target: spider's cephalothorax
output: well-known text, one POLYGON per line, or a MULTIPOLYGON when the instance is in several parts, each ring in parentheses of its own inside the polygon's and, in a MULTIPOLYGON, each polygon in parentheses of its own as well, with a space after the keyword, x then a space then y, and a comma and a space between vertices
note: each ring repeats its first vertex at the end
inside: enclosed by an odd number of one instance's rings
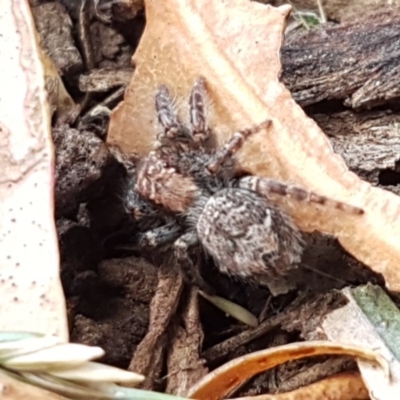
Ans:
MULTIPOLYGON (((300 263, 303 247, 302 236, 292 219, 273 203, 269 195, 274 194, 291 197, 301 201, 313 202, 355 214, 363 214, 361 209, 335 201, 300 188, 262 177, 248 176, 240 178, 235 177, 235 154, 250 135, 268 127, 272 122, 268 120, 256 126, 236 132, 225 145, 214 151, 208 151, 204 145, 210 134, 206 118, 205 106, 207 98, 205 80, 200 76, 194 85, 189 98, 190 128, 183 125, 177 117, 169 91, 165 86, 159 86, 155 100, 156 111, 162 130, 158 135, 155 148, 138 166, 135 190, 141 197, 159 206, 161 212, 176 220, 175 235, 169 235, 177 262, 186 267, 193 265, 189 255, 191 249, 204 249, 206 253, 212 256, 221 272, 255 282, 265 278, 276 279, 287 274, 300 263)), ((156 232, 145 233, 143 242, 157 247, 158 242, 165 244, 165 233, 172 229, 170 224, 168 228, 158 227, 156 232)), ((201 279, 197 272, 191 276, 201 279)))

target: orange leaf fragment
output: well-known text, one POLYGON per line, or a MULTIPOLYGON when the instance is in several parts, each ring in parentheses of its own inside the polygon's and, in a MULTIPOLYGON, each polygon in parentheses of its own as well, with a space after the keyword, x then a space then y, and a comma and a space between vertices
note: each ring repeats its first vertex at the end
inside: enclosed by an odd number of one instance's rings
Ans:
POLYGON ((249 379, 259 373, 288 361, 320 355, 348 355, 379 363, 388 378, 388 365, 384 358, 378 354, 368 349, 364 349, 360 347, 325 341, 309 341, 289 344, 255 352, 237 358, 225 364, 208 374, 189 390, 188 397, 196 399, 219 400, 227 397, 249 379))
POLYGON ((307 117, 278 79, 281 68, 279 57, 286 17, 291 9, 288 5, 275 8, 248 0, 234 0, 227 2, 208 0, 146 0, 147 25, 134 59, 136 70, 123 102, 112 115, 108 142, 119 145, 123 150, 144 155, 151 149, 156 133, 154 97, 157 86, 162 83, 170 87, 179 99, 187 99, 192 84, 200 74, 206 77, 211 100, 214 104, 211 126, 215 127, 216 143, 222 143, 237 129, 248 127, 269 118, 273 120, 272 128, 251 138, 240 153, 239 159, 243 167, 252 174, 270 177, 301 185, 320 194, 363 208, 366 214, 360 217, 313 205, 277 200, 304 231, 318 230, 336 235, 344 247, 358 259, 385 276, 388 288, 400 291, 400 225, 396 223, 400 210, 400 199, 394 194, 372 187, 349 171, 341 157, 334 153, 328 140, 313 120, 307 117))

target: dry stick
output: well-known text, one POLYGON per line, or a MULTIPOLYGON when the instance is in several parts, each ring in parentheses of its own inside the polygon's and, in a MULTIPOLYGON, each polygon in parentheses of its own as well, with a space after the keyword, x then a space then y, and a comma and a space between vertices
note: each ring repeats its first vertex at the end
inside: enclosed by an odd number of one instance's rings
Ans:
POLYGON ((159 280, 155 294, 150 305, 150 318, 148 332, 137 348, 127 370, 134 371, 141 371, 146 377, 146 379, 141 388, 152 389, 156 379, 158 379, 162 369, 164 353, 168 344, 167 335, 167 330, 176 311, 180 299, 183 286, 183 280, 180 274, 176 271, 167 262, 161 265, 159 273, 159 280))
POLYGON ((286 316, 283 314, 278 314, 261 323, 258 327, 248 330, 226 340, 214 346, 203 352, 201 356, 209 363, 215 363, 220 359, 225 357, 234 351, 240 346, 244 345, 266 334, 279 327, 286 316))

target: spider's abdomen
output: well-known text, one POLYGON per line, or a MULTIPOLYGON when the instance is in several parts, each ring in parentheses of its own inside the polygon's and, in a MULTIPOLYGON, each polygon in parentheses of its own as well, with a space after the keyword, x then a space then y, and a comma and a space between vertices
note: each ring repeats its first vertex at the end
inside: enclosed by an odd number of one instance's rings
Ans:
POLYGON ((208 199, 199 217, 196 227, 199 239, 209 254, 213 256, 221 272, 243 278, 257 281, 257 276, 266 276, 274 279, 287 274, 300 263, 303 246, 301 234, 291 219, 273 204, 253 191, 235 188, 227 188, 219 191, 208 199))

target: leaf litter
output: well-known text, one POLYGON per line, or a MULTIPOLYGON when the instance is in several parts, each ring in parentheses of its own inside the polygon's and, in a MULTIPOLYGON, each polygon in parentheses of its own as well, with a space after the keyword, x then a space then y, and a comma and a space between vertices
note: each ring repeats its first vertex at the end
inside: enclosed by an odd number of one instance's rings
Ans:
MULTIPOLYGON (((213 125, 218 127, 216 142, 221 143, 236 129, 244 128, 268 117, 274 120, 274 131, 253 138, 239 155, 242 166, 251 173, 292 181, 325 195, 364 208, 366 215, 360 219, 343 215, 339 219, 317 209, 300 210, 295 203, 287 209, 302 229, 311 231, 315 229, 334 234, 348 251, 376 271, 383 273, 389 288, 396 289, 400 284, 395 266, 399 257, 396 245, 398 233, 392 221, 398 210, 399 202, 397 197, 363 183, 347 170, 342 160, 334 155, 329 144, 323 134, 292 100, 290 95, 278 81, 281 66, 277 56, 281 45, 284 22, 290 8, 286 6, 276 9, 247 1, 233 1, 228 6, 223 3, 171 0, 161 3, 154 1, 146 1, 147 27, 135 57, 136 70, 124 102, 112 116, 109 141, 129 152, 135 151, 145 155, 155 137, 153 102, 155 88, 162 82, 175 89, 177 97, 183 97, 199 74, 205 75, 209 84, 213 106, 213 125)), ((199 336, 198 345, 203 340, 199 336)))

